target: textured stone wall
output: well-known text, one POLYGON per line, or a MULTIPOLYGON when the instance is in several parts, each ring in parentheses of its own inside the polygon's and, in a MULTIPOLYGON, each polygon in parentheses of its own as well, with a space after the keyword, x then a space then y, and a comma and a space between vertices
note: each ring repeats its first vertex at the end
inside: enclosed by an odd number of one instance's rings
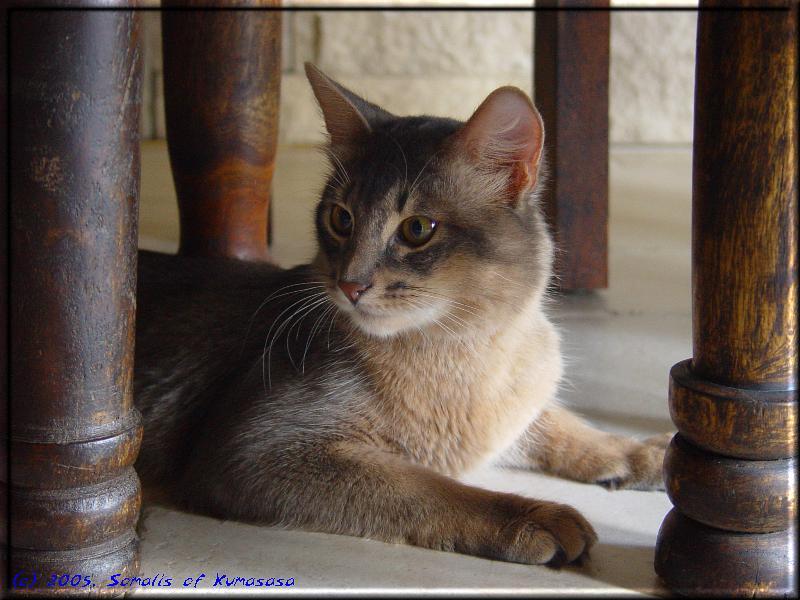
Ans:
MULTIPOLYGON (((511 84, 532 92, 533 14, 521 12, 395 12, 387 11, 353 12, 288 12, 284 12, 283 67, 280 138, 283 143, 316 143, 321 140, 321 120, 303 73, 303 61, 310 60, 348 87, 397 114, 425 113, 464 118, 497 86, 511 84)), ((611 18, 610 131, 611 143, 684 144, 691 142, 696 12, 635 12, 615 11, 611 18)), ((148 137, 164 137, 159 14, 145 13, 145 97, 143 134, 148 137)))

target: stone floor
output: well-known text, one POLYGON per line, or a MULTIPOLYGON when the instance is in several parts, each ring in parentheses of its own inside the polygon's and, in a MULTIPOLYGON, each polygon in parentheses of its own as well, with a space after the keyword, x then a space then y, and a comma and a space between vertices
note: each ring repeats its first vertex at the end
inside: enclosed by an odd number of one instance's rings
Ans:
MULTIPOLYGON (((463 477, 471 484, 569 503, 579 509, 594 524, 600 539, 587 565, 558 570, 506 563, 355 538, 254 526, 180 513, 155 504, 145 506, 141 527, 143 572, 148 577, 161 573, 173 579, 171 588, 138 588, 137 593, 183 590, 184 579, 206 573, 195 590, 192 580, 186 590, 210 592, 263 592, 265 588, 212 588, 216 576, 294 579, 294 587, 271 591, 320 594, 409 592, 568 595, 665 595, 652 568, 657 529, 671 505, 663 492, 610 491, 532 473, 486 468, 463 477)), ((565 401, 602 428, 642 436, 671 430, 666 399, 668 371, 672 364, 691 355, 690 232, 691 151, 687 148, 627 148, 612 149, 610 160, 610 287, 601 292, 560 296, 555 301, 551 314, 563 331, 568 373, 562 394, 565 401)), ((311 211, 321 183, 322 165, 319 153, 307 147, 280 147, 274 191, 274 258, 285 267, 305 261, 313 250, 311 211)), ((142 148, 143 167, 140 247, 170 252, 177 248, 177 213, 164 143, 148 141, 142 148)))

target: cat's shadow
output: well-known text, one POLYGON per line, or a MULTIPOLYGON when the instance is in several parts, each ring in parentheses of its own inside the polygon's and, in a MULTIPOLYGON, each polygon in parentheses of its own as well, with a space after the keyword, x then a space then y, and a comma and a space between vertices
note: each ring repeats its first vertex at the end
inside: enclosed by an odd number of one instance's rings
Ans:
POLYGON ((651 546, 641 545, 612 544, 599 542, 591 550, 589 560, 580 566, 566 566, 561 568, 567 571, 571 571, 612 586, 646 594, 650 594, 661 597, 672 597, 670 591, 664 587, 654 570, 655 549, 651 546))
MULTIPOLYGON (((564 571, 606 584, 597 588, 598 592, 608 591, 606 586, 662 597, 672 597, 671 592, 662 585, 653 568, 655 551, 654 546, 644 545, 604 543, 600 541, 591 549, 589 558, 579 565, 566 565, 553 570, 564 571)), ((140 536, 146 533, 144 526, 149 509, 156 506, 164 509, 181 511, 218 519, 219 517, 203 511, 189 510, 170 501, 167 495, 155 493, 151 488, 146 495, 147 499, 143 506, 143 517, 139 523, 138 532, 140 536)), ((592 585, 588 584, 580 587, 591 590, 592 585)))

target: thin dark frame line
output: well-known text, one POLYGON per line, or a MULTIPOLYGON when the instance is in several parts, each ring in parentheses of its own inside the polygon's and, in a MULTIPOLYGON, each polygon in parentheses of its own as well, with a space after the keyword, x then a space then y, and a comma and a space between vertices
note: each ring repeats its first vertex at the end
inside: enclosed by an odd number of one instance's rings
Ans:
MULTIPOLYGON (((5 271, 6 317, 6 375, 5 380, 7 429, 5 438, 6 450, 6 533, 5 546, 2 550, 5 561, 5 582, 1 589, 11 590, 11 565, 12 561, 11 530, 11 459, 12 421, 11 417, 12 373, 11 365, 12 339, 12 239, 11 131, 12 116, 11 71, 12 60, 11 17, 15 11, 83 11, 87 10, 102 11, 132 10, 146 12, 202 11, 207 12, 230 11, 247 11, 348 12, 372 11, 397 12, 560 12, 564 11, 585 12, 609 11, 614 12, 786 12, 793 10, 788 6, 744 7, 727 6, 723 7, 688 7, 684 6, 666 7, 583 7, 579 8, 499 6, 487 7, 395 7, 389 6, 329 7, 238 7, 234 8, 214 7, 191 8, 177 7, 47 7, 7 6, 1 10, 5 11, 6 58, 6 132, 5 136, 6 150, 6 267, 5 271)), ((800 18, 797 22, 797 47, 800 52, 800 18)))
POLYGON ((790 12, 791 6, 722 6, 706 7, 674 6, 556 7, 517 6, 390 6, 349 6, 335 6, 259 7, 178 7, 174 6, 164 7, 112 7, 38 6, 34 7, 22 6, 10 7, 6 10, 10 13, 17 11, 102 11, 179 12, 185 11, 200 12, 243 12, 247 11, 270 12, 367 12, 371 11, 390 12, 553 12, 790 12))
POLYGON ((7 593, 11 591, 12 563, 12 546, 11 542, 12 528, 11 516, 12 466, 11 452, 12 444, 12 412, 11 408, 12 388, 12 290, 11 281, 12 269, 11 184, 11 131, 12 115, 11 86, 11 54, 12 50, 11 29, 11 10, 4 10, 6 43, 5 54, 6 114, 5 118, 6 128, 5 138, 6 148, 6 178, 5 249, 6 263, 5 267, 6 337, 5 343, 6 365, 5 379, 4 383, 6 394, 4 407, 6 420, 5 442, 6 448, 5 466, 6 470, 5 493, 6 502, 5 513, 6 532, 3 551, 5 563, 4 574, 4 583, 0 589, 7 593))

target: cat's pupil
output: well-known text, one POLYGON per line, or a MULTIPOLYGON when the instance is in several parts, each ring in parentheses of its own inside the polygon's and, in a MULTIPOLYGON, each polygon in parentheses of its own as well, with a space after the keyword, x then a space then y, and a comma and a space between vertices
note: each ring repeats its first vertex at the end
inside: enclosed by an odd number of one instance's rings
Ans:
POLYGON ((419 219, 415 219, 411 224, 411 228, 412 234, 416 237, 420 237, 423 232, 423 225, 419 219))
POLYGON ((342 227, 345 228, 349 228, 351 224, 351 217, 349 213, 345 211, 341 211, 340 216, 340 222, 342 227))

